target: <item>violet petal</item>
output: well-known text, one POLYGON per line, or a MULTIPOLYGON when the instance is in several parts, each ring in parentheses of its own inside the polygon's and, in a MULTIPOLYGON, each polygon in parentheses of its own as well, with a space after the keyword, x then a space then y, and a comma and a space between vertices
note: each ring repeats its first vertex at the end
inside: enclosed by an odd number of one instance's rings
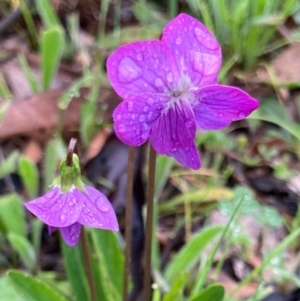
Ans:
POLYGON ((78 223, 74 223, 67 227, 62 227, 61 226, 60 231, 64 240, 66 244, 72 247, 78 244, 80 236, 81 229, 81 225, 78 223))
POLYGON ((56 228, 57 227, 48 226, 48 233, 50 237, 54 232, 55 232, 56 228))
POLYGON ((237 88, 223 85, 210 85, 212 86, 207 86, 200 89, 195 92, 199 100, 193 108, 197 124, 201 129, 209 130, 220 129, 229 125, 233 121, 242 119, 246 117, 259 106, 258 102, 243 91, 237 88))
POLYGON ((171 52, 164 44, 157 40, 149 40, 151 41, 136 42, 126 45, 124 45, 116 49, 107 60, 107 72, 110 82, 117 93, 124 99, 126 99, 135 95, 147 92, 152 93, 163 93, 171 83, 171 85, 179 78, 179 74, 171 52), (172 82, 167 81, 169 80, 172 75, 172 82))
POLYGON ((167 45, 172 52, 177 64, 178 69, 189 77, 194 85, 203 85, 210 84, 216 81, 218 72, 221 66, 221 49, 217 41, 207 28, 194 18, 186 14, 183 13, 168 23, 164 29, 161 41, 167 45))
POLYGON ((86 190, 87 194, 81 192, 81 198, 84 203, 84 207, 80 216, 78 222, 84 225, 91 227, 103 229, 114 231, 118 231, 119 227, 115 212, 111 204, 104 194, 103 194, 96 189, 92 187, 85 185, 86 190))
POLYGON ((190 139, 190 144, 188 147, 184 148, 179 148, 167 153, 167 155, 176 159, 179 163, 188 168, 190 168, 196 170, 200 168, 201 164, 199 154, 196 146, 194 141, 190 139))
POLYGON ((150 141, 156 151, 161 154, 165 154, 173 150, 181 148, 185 148, 190 146, 190 140, 194 140, 195 137, 196 127, 194 115, 190 103, 187 101, 178 100, 173 103, 171 103, 169 108, 165 108, 158 119, 154 122, 151 131, 150 137, 150 141))
POLYGON ((82 204, 78 198, 78 190, 74 189, 66 193, 62 193, 58 187, 54 187, 48 192, 44 195, 32 201, 25 203, 24 204, 28 210, 36 216, 46 224, 53 227, 65 227, 75 223, 78 219, 82 210, 82 204))
POLYGON ((145 142, 148 138, 150 133, 150 128, 153 123, 159 116, 165 104, 169 101, 169 97, 157 94, 146 93, 140 94, 120 103, 114 111, 113 115, 114 123, 114 129, 116 134, 121 141, 126 144, 133 146, 139 146, 145 142))

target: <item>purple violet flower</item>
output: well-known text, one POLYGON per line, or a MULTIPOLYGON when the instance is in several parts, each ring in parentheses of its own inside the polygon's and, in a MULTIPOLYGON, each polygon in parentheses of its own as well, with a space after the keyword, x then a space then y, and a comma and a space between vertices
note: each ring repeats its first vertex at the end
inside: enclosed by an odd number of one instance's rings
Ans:
POLYGON ((108 77, 115 91, 125 100, 118 105, 113 114, 115 133, 123 143, 133 146, 140 146, 149 139, 157 153, 173 157, 180 163, 189 168, 196 169, 200 168, 200 159, 195 142, 196 127, 206 130, 217 130, 226 127, 233 121, 243 119, 260 105, 257 101, 238 88, 217 84, 217 78, 221 63, 221 49, 217 41, 207 28, 195 19, 185 14, 181 14, 167 24, 160 40, 152 40, 137 42, 121 46, 111 54, 107 62, 108 77))
POLYGON ((53 188, 44 195, 34 200, 28 202, 24 204, 29 211, 46 224, 48 225, 48 229, 50 236, 58 227, 65 242, 70 246, 74 246, 78 244, 81 229, 81 225, 108 230, 115 231, 119 230, 118 222, 113 208, 106 196, 94 188, 82 183, 81 178, 81 174, 78 156, 73 153, 73 157, 71 166, 67 165, 66 160, 61 163, 59 168, 60 172, 60 176, 54 180, 53 188))
POLYGON ((54 232, 56 228, 59 228, 65 242, 70 246, 74 246, 78 244, 81 229, 81 225, 113 231, 118 231, 119 228, 115 213, 111 204, 108 200, 105 195, 100 192, 96 189, 85 184, 86 193, 74 187, 69 190, 68 192, 62 193, 59 187, 55 186, 44 195, 34 200, 24 204, 28 210, 36 216, 48 226, 50 235, 54 232))

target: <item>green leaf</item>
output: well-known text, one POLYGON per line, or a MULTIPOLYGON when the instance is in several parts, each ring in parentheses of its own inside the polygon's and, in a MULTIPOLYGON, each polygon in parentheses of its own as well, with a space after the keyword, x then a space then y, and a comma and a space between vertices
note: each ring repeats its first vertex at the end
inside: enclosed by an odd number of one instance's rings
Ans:
POLYGON ((198 204, 204 202, 209 202, 222 199, 230 199, 233 197, 233 193, 231 189, 229 189, 222 187, 207 187, 205 188, 200 190, 192 191, 182 194, 171 199, 166 202, 161 204, 159 207, 160 212, 170 212, 174 211, 176 206, 185 204, 184 203, 184 201, 189 201, 189 202, 198 204))
POLYGON ((25 301, 25 299, 20 297, 16 290, 12 284, 9 280, 7 276, 0 278, 0 301, 25 301))
POLYGON ((46 27, 59 26, 60 24, 59 19, 54 10, 51 4, 52 3, 47 0, 35 0, 35 4, 38 12, 43 22, 46 27))
POLYGON ((221 285, 212 285, 207 288, 208 289, 203 290, 200 294, 191 299, 190 301, 223 301, 225 293, 224 287, 221 285))
POLYGON ((105 288, 109 290, 108 295, 114 296, 113 300, 120 300, 122 293, 123 274, 124 264, 124 258, 121 250, 115 233, 110 231, 101 230, 97 230, 91 229, 92 237, 96 251, 95 255, 99 258, 99 265, 100 273, 102 273, 102 278, 105 279, 105 288))
POLYGON ((251 114, 249 118, 252 119, 257 119, 262 120, 273 123, 284 129, 299 140, 300 140, 300 125, 293 122, 287 115, 284 108, 280 105, 278 101, 274 99, 269 99, 263 101, 258 109, 251 114))
POLYGON ((30 198, 32 199, 36 197, 37 195, 39 178, 38 171, 36 166, 35 163, 26 157, 20 157, 19 160, 19 173, 21 177, 23 183, 30 198))
POLYGON ((24 54, 19 54, 18 58, 23 72, 24 73, 29 84, 30 84, 31 92, 36 93, 40 91, 39 85, 32 71, 24 54))
POLYGON ((25 221, 24 208, 21 200, 19 196, 15 194, 11 194, 0 198, 0 220, 4 227, 6 233, 15 233, 25 237, 25 221))
POLYGON ((62 95, 58 103, 58 107, 62 110, 66 110, 69 105, 71 101, 74 97, 79 97, 80 95, 80 89, 87 86, 91 85, 92 79, 93 81, 93 76, 90 74, 85 75, 87 76, 82 77, 73 83, 69 89, 65 92, 62 95))
POLYGON ((159 198, 170 175, 171 170, 174 165, 175 161, 173 158, 166 156, 159 156, 157 159, 156 165, 155 180, 155 198, 159 198))
POLYGON ((185 272, 189 270, 195 266, 200 257, 200 254, 208 244, 212 242, 215 236, 219 234, 223 230, 224 226, 215 226, 213 227, 208 227, 204 229, 191 238, 191 240, 186 244, 183 247, 174 257, 167 267, 164 274, 167 281, 171 283, 177 278, 180 273, 185 272))
POLYGON ((21 259, 24 265, 29 271, 33 271, 36 265, 36 256, 35 251, 33 247, 29 241, 23 236, 21 236, 15 233, 11 233, 8 235, 8 239, 14 250, 17 252, 21 259))
POLYGON ((76 299, 77 301, 90 300, 89 293, 88 284, 84 268, 85 264, 84 263, 80 246, 71 247, 67 246, 62 240, 61 245, 63 254, 65 266, 70 283, 76 299))
POLYGON ((179 276, 174 282, 169 292, 164 296, 163 301, 181 301, 183 297, 183 294, 186 283, 188 279, 188 274, 186 273, 182 273, 184 274, 180 274, 179 276))
POLYGON ((14 172, 16 170, 17 162, 17 161, 19 157, 19 152, 17 151, 13 151, 0 165, 0 179, 4 178, 7 175, 14 172))
POLYGON ((58 163, 59 157, 58 159, 57 145, 57 141, 53 139, 49 141, 48 142, 45 149, 44 170, 44 192, 46 192, 49 188, 49 187, 52 183, 55 177, 57 168, 58 167, 58 163))
MULTIPOLYGON (((69 301, 65 297, 49 285, 39 279, 33 277, 27 274, 23 273, 19 271, 12 271, 8 272, 9 279, 10 279, 18 292, 23 296, 26 301, 69 301)), ((82 300, 88 300, 87 298, 82 300)))
POLYGON ((42 63, 41 62, 42 68, 42 82, 43 90, 48 90, 50 87, 58 69, 59 64, 64 48, 64 34, 63 30, 59 27, 52 27, 42 33, 41 49, 42 63))
POLYGON ((300 234, 300 229, 298 228, 297 228, 287 236, 274 248, 265 256, 264 256, 262 261, 261 264, 251 271, 243 280, 239 282, 238 286, 233 290, 230 292, 230 296, 231 296, 243 286, 250 282, 251 280, 261 274, 263 270, 271 264, 272 260, 273 259, 277 256, 281 255, 287 247, 291 245, 298 237, 300 234))

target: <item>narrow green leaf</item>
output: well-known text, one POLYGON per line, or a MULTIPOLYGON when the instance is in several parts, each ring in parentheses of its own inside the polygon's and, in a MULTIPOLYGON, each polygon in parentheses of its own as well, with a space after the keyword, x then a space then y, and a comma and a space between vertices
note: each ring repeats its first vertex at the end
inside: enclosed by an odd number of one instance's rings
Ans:
POLYGON ((38 82, 34 75, 32 71, 24 54, 20 54, 18 57, 22 70, 25 75, 28 82, 30 84, 31 92, 36 93, 40 91, 38 82))
POLYGON ((54 10, 50 1, 46 0, 35 0, 35 4, 38 12, 43 22, 46 27, 59 26, 60 24, 59 19, 54 10))
POLYGON ((58 103, 58 107, 62 110, 66 110, 69 105, 71 101, 74 97, 79 97, 80 95, 80 89, 82 88, 90 85, 93 79, 93 77, 91 74, 85 75, 87 76, 82 77, 73 83, 69 89, 65 92, 62 95, 58 103))
POLYGON ((5 229, 6 233, 15 233, 25 237, 25 221, 24 208, 22 202, 22 201, 18 195, 14 194, 10 194, 0 198, 0 220, 3 225, 5 229))
POLYGON ((41 240, 43 226, 43 222, 42 221, 38 219, 34 219, 31 224, 32 228, 32 241, 33 247, 37 257, 39 256, 41 240))
POLYGON ((186 244, 183 247, 174 257, 167 267, 164 274, 166 279, 171 283, 177 278, 180 273, 185 272, 189 270, 195 266, 200 257, 201 253, 208 244, 212 242, 215 237, 223 230, 224 226, 216 226, 212 227, 208 227, 204 229, 191 238, 191 240, 186 244))
POLYGON ((224 287, 221 285, 212 285, 207 288, 208 289, 203 290, 200 294, 191 299, 191 301, 223 301, 225 293, 224 287))
POLYGON ((19 174, 25 187, 28 194, 31 199, 35 198, 37 196, 38 188, 39 177, 37 168, 34 162, 33 162, 29 159, 26 157, 20 157, 19 160, 19 174))
POLYGON ((8 239, 10 243, 13 248, 18 254, 22 261, 24 265, 29 271, 33 271, 36 265, 36 255, 33 247, 29 241, 25 237, 15 233, 11 233, 8 235, 8 239))
POLYGON ((0 179, 1 179, 7 175, 16 171, 17 162, 19 157, 19 152, 17 151, 13 151, 0 165, 0 179))
POLYGON ((88 284, 84 268, 85 264, 84 263, 80 246, 72 247, 67 246, 64 242, 61 242, 61 246, 63 254, 65 266, 67 273, 68 278, 71 284, 71 286, 77 301, 90 300, 89 293, 88 284))
POLYGON ((48 191, 49 187, 52 183, 55 177, 58 165, 58 160, 59 160, 57 148, 57 141, 53 139, 49 140, 46 146, 45 152, 44 163, 44 192, 48 191))
POLYGON ((157 159, 156 165, 155 182, 155 198, 159 198, 164 188, 167 181, 168 181, 171 170, 174 165, 175 161, 174 159, 167 156, 159 156, 157 159))
POLYGON ((7 276, 5 276, 0 278, 0 301, 26 301, 25 299, 20 297, 16 290, 10 281, 7 276))
POLYGON ((284 109, 279 103, 276 99, 268 99, 263 101, 258 109, 251 114, 249 118, 252 119, 257 119, 267 121, 275 124, 284 129, 299 140, 300 140, 300 125, 293 122, 288 118, 286 113, 284 109))
POLYGON ((99 263, 102 268, 102 272, 104 273, 105 285, 109 287, 110 286, 111 293, 115 293, 115 300, 120 300, 122 293, 123 274, 124 262, 124 258, 121 250, 115 233, 110 231, 96 230, 92 229, 92 237, 97 255, 99 259, 99 263))
POLYGON ((255 277, 259 275, 260 275, 264 268, 265 268, 269 265, 273 258, 274 258, 279 255, 292 243, 297 239, 300 234, 300 229, 298 228, 292 232, 287 236, 273 249, 264 257, 262 263, 248 274, 243 280, 239 282, 238 286, 233 290, 230 292, 230 296, 231 296, 243 286, 248 283, 255 277))
POLYGON ((188 274, 186 273, 182 273, 184 274, 180 274, 179 276, 174 282, 169 292, 164 296, 163 301, 181 301, 183 297, 183 294, 186 283, 188 279, 188 274))
MULTIPOLYGON (((39 279, 33 277, 27 274, 23 273, 19 271, 12 271, 14 270, 8 272, 8 276, 11 281, 18 292, 23 296, 26 301, 69 301, 65 297, 49 285, 39 279)), ((81 299, 84 300, 89 300, 87 299, 81 299)))
POLYGON ((64 33, 62 29, 58 27, 52 27, 42 33, 41 48, 42 64, 41 62, 42 68, 42 82, 43 90, 48 90, 50 87, 58 69, 59 63, 61 59, 64 48, 64 33))

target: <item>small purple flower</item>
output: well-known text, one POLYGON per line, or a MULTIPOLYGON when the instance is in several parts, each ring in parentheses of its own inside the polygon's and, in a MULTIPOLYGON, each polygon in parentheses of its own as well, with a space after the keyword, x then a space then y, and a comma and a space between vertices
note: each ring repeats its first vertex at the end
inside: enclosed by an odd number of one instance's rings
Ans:
POLYGON ((69 191, 62 193, 61 189, 57 186, 53 188, 43 196, 24 204, 28 210, 49 226, 49 234, 52 234, 55 229, 59 228, 65 242, 70 246, 74 246, 78 244, 81 229, 81 225, 108 230, 115 231, 119 230, 118 222, 114 211, 111 204, 106 197, 106 196, 94 188, 87 185, 83 185, 87 192, 85 193, 73 186, 69 191))
POLYGON ((113 112, 115 133, 123 143, 133 146, 138 146, 144 143, 149 139, 154 149, 160 154, 165 154, 174 158, 183 165, 189 168, 196 169, 200 168, 200 158, 194 141, 196 133, 196 127, 206 130, 214 130, 221 129, 229 125, 233 121, 243 119, 258 107, 259 103, 240 89, 228 86, 217 84, 217 78, 221 63, 221 50, 219 44, 207 28, 195 19, 185 14, 181 14, 166 25, 161 40, 153 40, 136 42, 119 47, 108 59, 107 63, 108 77, 114 89, 124 100, 113 112))

